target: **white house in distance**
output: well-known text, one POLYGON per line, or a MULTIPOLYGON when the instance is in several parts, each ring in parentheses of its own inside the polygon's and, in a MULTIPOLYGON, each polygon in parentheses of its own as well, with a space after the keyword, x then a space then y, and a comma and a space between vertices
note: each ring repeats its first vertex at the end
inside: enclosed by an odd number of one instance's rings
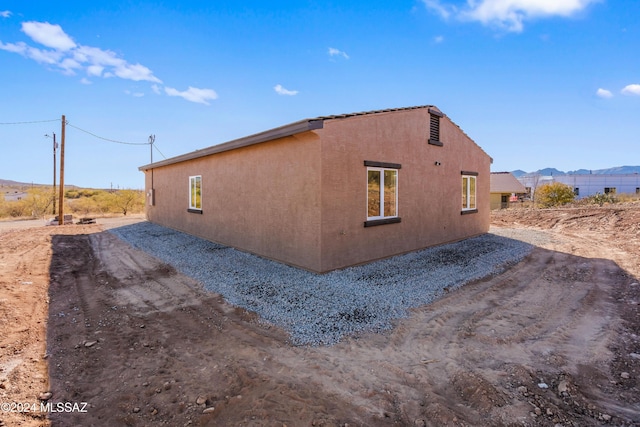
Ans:
POLYGON ((640 195, 640 174, 636 173, 628 174, 568 174, 548 176, 544 176, 536 174, 530 174, 521 176, 517 179, 526 187, 528 194, 532 195, 535 193, 535 189, 545 184, 558 182, 572 187, 577 198, 579 199, 592 196, 598 193, 603 194, 629 194, 640 195))

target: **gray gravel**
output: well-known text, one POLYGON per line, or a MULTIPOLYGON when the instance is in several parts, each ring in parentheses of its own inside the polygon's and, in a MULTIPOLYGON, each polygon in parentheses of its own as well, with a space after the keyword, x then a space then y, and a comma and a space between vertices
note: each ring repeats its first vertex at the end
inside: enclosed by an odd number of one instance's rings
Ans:
POLYGON ((265 321, 283 328, 290 334, 291 342, 296 345, 332 345, 347 335, 353 335, 366 331, 390 330, 394 319, 406 317, 410 309, 430 303, 444 294, 474 280, 500 273, 526 256, 534 246, 526 242, 490 233, 476 238, 414 252, 361 266, 351 267, 321 275, 285 265, 148 222, 143 222, 109 230, 124 241, 175 267, 178 271, 203 283, 206 289, 221 294, 229 303, 255 312, 265 321))

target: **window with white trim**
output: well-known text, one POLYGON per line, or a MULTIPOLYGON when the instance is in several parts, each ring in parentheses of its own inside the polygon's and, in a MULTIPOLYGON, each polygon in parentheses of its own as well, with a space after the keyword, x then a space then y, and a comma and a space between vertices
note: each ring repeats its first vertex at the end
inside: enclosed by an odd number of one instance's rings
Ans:
POLYGON ((202 176, 190 176, 189 179, 189 210, 201 212, 202 210, 202 176))
POLYGON ((368 188, 367 205, 367 220, 374 220, 388 218, 397 217, 398 191, 398 170, 396 169, 377 167, 367 167, 368 188))
POLYGON ((472 212, 477 210, 476 201, 476 183, 477 175, 471 175, 463 172, 462 179, 462 212, 472 212))

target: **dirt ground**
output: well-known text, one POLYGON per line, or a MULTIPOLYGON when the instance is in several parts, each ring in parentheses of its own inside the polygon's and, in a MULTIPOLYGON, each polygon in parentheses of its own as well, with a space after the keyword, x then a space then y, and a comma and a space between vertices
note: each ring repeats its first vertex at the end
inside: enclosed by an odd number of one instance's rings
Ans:
POLYGON ((640 425, 640 204, 549 210, 506 210, 492 213, 492 226, 515 235, 527 230, 540 234, 539 244, 525 260, 502 274, 466 286, 400 320, 391 332, 350 337, 331 347, 293 347, 282 330, 259 323, 255 315, 225 303, 219 295, 204 292, 197 283, 102 231, 118 222, 53 227, 0 224, 0 426, 388 426, 561 426, 640 425))

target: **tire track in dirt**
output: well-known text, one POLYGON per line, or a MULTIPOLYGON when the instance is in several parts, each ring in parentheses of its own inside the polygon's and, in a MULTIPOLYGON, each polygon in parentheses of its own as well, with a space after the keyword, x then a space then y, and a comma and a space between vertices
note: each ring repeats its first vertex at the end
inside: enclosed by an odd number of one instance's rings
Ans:
POLYGON ((108 233, 85 236, 67 236, 55 239, 54 257, 70 258, 77 254, 70 266, 65 261, 56 272, 61 281, 76 286, 54 287, 52 298, 53 313, 68 311, 79 305, 75 323, 59 324, 52 329, 50 342, 52 387, 55 401, 69 401, 81 396, 91 402, 91 414, 51 414, 54 425, 75 425, 100 422, 105 419, 128 425, 167 423, 171 425, 182 425, 189 421, 207 424, 236 425, 240 419, 252 424, 262 414, 285 413, 287 418, 313 421, 316 413, 325 413, 322 419, 332 422, 339 418, 359 419, 361 411, 351 404, 319 391, 313 381, 301 382, 287 365, 280 362, 281 353, 288 353, 293 361, 302 350, 284 345, 286 337, 282 331, 258 323, 255 315, 220 302, 220 296, 202 291, 196 283, 153 259, 123 244, 108 233), (199 396, 206 407, 215 407, 215 411, 203 415, 199 396), (93 322, 85 326, 80 320, 84 311, 93 322), (83 277, 94 277, 94 283, 86 282, 83 277), (75 266, 85 266, 82 272, 76 271, 75 266), (93 301, 70 303, 88 298, 93 301), (67 329, 74 332, 65 334, 59 331, 67 329), (320 408, 335 408, 328 413, 320 408), (62 364, 60 360, 76 360, 62 364))
MULTIPOLYGON (((611 377, 604 366, 604 371, 592 370, 612 357, 606 345, 615 339, 617 326, 616 309, 611 297, 615 284, 623 285, 626 279, 612 261, 586 258, 536 248, 533 254, 511 270, 495 278, 468 285, 429 306, 414 311, 410 319, 401 321, 388 338, 389 347, 362 346, 359 359, 362 364, 380 369, 368 376, 345 362, 337 362, 339 374, 349 381, 359 381, 363 390, 368 381, 394 385, 385 389, 398 396, 424 395, 424 405, 403 409, 403 420, 430 418, 424 408, 429 407, 450 422, 465 420, 498 419, 506 412, 528 419, 534 403, 549 410, 540 414, 546 422, 571 420, 581 425, 600 425, 600 414, 613 410, 625 419, 638 413, 639 408, 619 412, 619 404, 606 409, 585 403, 604 382, 591 382, 597 371, 599 379, 609 383, 611 377), (538 383, 548 381, 550 386, 556 386, 562 377, 572 377, 577 408, 586 407, 583 413, 568 418, 557 415, 564 402, 553 392, 537 395, 538 383), (585 363, 593 368, 587 378, 580 374, 585 363), (522 385, 532 392, 524 396, 516 389, 522 385), (561 284, 551 279, 555 277, 563 280, 561 284)), ((345 352, 339 360, 350 359, 350 352, 345 352)), ((346 343, 340 343, 335 347, 343 349, 346 343)), ((365 337, 377 341, 382 338, 365 337)))

